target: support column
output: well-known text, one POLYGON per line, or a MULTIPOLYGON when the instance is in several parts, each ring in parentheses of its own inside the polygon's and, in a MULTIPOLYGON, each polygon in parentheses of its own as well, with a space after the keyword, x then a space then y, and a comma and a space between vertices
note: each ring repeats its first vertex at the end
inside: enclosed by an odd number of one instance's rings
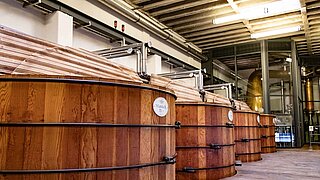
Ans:
POLYGON ((296 50, 295 42, 293 41, 291 41, 291 48, 292 68, 292 73, 293 89, 292 87, 293 95, 293 125, 295 128, 295 140, 296 144, 298 147, 302 146, 303 132, 302 126, 303 126, 302 118, 301 117, 302 113, 301 108, 302 108, 302 104, 300 104, 299 98, 301 95, 300 73, 299 69, 300 69, 298 64, 296 50))
POLYGON ((264 113, 269 114, 270 112, 270 102, 269 83, 269 70, 268 51, 268 43, 266 40, 262 40, 260 44, 261 48, 261 60, 262 76, 262 80, 263 98, 263 103, 264 113))
POLYGON ((58 11, 54 13, 49 15, 48 16, 46 20, 46 39, 52 42, 62 45, 71 47, 73 44, 73 17, 70 16, 62 12, 58 11))
POLYGON ((235 45, 234 47, 234 57, 235 71, 235 91, 236 89, 235 95, 235 99, 238 99, 238 73, 237 58, 237 50, 235 45))
POLYGON ((147 66, 147 73, 150 74, 158 74, 162 73, 162 71, 161 56, 157 55, 152 55, 148 57, 147 66))

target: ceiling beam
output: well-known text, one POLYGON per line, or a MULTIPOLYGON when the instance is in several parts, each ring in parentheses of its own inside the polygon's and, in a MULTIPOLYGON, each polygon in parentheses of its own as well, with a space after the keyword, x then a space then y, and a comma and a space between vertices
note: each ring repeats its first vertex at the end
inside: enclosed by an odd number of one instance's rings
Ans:
POLYGON ((161 0, 163 1, 159 1, 145 5, 142 8, 143 10, 148 11, 152 9, 157 8, 168 5, 179 2, 180 2, 185 0, 161 0))
POLYGON ((221 32, 225 31, 238 29, 243 28, 245 28, 242 23, 235 23, 235 24, 220 26, 222 27, 217 27, 213 25, 214 24, 199 27, 196 29, 185 29, 181 31, 177 32, 180 34, 185 36, 183 37, 193 37, 201 35, 205 35, 208 34, 221 32))
POLYGON ((192 7, 193 7, 210 4, 210 3, 214 3, 218 1, 219 0, 191 0, 187 1, 184 1, 176 3, 171 4, 170 6, 166 6, 154 9, 153 10, 149 12, 152 16, 158 16, 171 13, 172 12, 180 11, 181 10, 188 9, 192 11, 192 7))
POLYGON ((190 11, 190 8, 177 11, 171 13, 158 16, 157 19, 162 22, 165 21, 170 20, 174 20, 178 18, 187 17, 193 15, 199 14, 201 13, 210 12, 217 9, 225 7, 228 7, 228 4, 223 1, 217 1, 219 2, 215 2, 199 6, 193 7, 190 11))
POLYGON ((244 28, 239 29, 235 30, 221 32, 219 33, 206 34, 206 35, 194 37, 192 38, 188 38, 188 40, 193 41, 198 41, 211 38, 223 37, 224 36, 235 35, 235 34, 248 32, 248 30, 244 28))
MULTIPOLYGON (((233 1, 235 0, 227 0, 227 1, 232 8, 236 13, 236 14, 240 14, 239 8, 238 5, 233 1)), ((249 31, 250 33, 254 33, 254 30, 250 24, 248 20, 242 19, 242 21, 245 26, 249 31)))
POLYGON ((244 37, 250 37, 250 33, 248 32, 244 32, 246 33, 239 33, 228 36, 221 36, 217 38, 210 38, 205 40, 197 41, 193 41, 194 44, 198 45, 212 42, 223 41, 225 42, 226 41, 229 39, 232 39, 244 37))
POLYGON ((300 3, 302 7, 301 9, 301 13, 303 25, 304 27, 305 37, 307 41, 307 46, 309 55, 312 55, 312 50, 311 46, 312 42, 310 36, 309 21, 308 23, 307 10, 305 0, 300 0, 300 3))

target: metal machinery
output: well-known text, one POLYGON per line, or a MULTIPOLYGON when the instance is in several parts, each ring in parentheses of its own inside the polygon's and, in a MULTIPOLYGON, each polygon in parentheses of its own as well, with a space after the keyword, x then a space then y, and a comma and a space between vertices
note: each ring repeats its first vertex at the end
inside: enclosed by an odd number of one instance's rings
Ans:
POLYGON ((305 97, 303 103, 304 101, 304 123, 307 128, 305 130, 306 141, 308 141, 310 146, 314 144, 320 144, 320 113, 319 94, 320 86, 319 71, 319 67, 310 67, 308 68, 304 67, 300 70, 302 71, 301 73, 304 80, 303 82, 304 84, 304 90, 305 97))

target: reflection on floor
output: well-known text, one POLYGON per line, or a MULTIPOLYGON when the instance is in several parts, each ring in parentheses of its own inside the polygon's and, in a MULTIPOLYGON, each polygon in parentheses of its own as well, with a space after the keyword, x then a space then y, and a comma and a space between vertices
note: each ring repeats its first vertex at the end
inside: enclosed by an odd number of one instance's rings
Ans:
POLYGON ((270 154, 263 154, 262 156, 263 160, 261 161, 249 163, 243 163, 243 165, 237 168, 238 173, 234 176, 224 180, 237 180, 260 179, 283 180, 288 179, 297 180, 320 179, 320 145, 315 145, 310 148, 309 146, 305 146, 300 149, 288 149, 278 150, 278 152, 270 154))

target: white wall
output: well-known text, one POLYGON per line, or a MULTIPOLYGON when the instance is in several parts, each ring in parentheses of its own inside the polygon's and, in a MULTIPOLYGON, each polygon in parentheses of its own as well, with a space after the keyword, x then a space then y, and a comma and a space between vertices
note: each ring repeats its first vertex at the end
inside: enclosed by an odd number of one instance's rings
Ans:
POLYGON ((39 38, 45 38, 47 34, 43 31, 44 29, 46 24, 45 20, 45 16, 39 12, 30 8, 22 8, 22 5, 17 2, 18 1, 8 0, 3 0, 1 1, 0 2, 0 24, 16 30, 39 38))

